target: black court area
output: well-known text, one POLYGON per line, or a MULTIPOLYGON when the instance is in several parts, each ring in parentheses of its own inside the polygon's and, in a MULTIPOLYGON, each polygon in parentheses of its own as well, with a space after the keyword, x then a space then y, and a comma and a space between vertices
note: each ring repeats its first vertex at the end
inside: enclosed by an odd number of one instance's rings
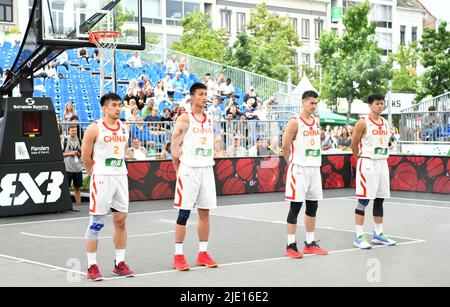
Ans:
MULTIPOLYGON (((195 266, 195 261, 198 250, 197 228, 197 215, 195 209, 189 220, 184 252, 192 270, 185 272, 174 271, 172 267, 174 248, 174 230, 177 213, 170 200, 131 203, 127 225, 128 233, 127 262, 137 275, 131 278, 118 277, 112 274, 114 256, 112 220, 108 215, 106 227, 102 230, 97 258, 101 272, 105 279, 100 282, 89 282, 86 278, 87 259, 84 250, 84 235, 89 219, 87 205, 75 206, 76 211, 56 214, 0 219, 0 270, 2 274, 0 286, 92 286, 209 287, 222 286, 226 287, 373 286, 450 286, 450 246, 447 241, 450 230, 450 201, 448 195, 392 192, 392 198, 385 201, 384 232, 398 242, 397 246, 387 247, 379 246, 369 250, 360 250, 353 247, 354 231, 354 212, 356 201, 353 196, 354 190, 325 190, 325 199, 319 203, 316 236, 321 246, 330 251, 328 256, 306 256, 302 259, 292 259, 284 257, 287 238, 285 222, 290 203, 283 201, 283 193, 218 197, 218 208, 211 212, 211 230, 208 251, 219 264, 218 268, 209 269, 195 266)), ((372 205, 367 209, 365 230, 368 234, 373 230, 372 205)), ((304 208, 302 208, 297 236, 300 246, 305 239, 303 224, 304 208)))

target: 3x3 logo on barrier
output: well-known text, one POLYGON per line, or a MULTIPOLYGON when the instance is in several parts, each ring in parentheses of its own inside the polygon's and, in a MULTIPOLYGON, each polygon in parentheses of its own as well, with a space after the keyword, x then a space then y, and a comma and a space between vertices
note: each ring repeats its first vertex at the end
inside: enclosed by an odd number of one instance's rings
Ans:
POLYGON ((0 182, 0 207, 15 206, 24 205, 30 198, 34 204, 44 204, 55 203, 60 199, 62 192, 60 187, 63 183, 65 177, 63 173, 59 171, 53 172, 42 172, 34 178, 28 173, 12 173, 4 175, 0 182), (23 186, 23 190, 17 197, 16 195, 19 184, 23 186), (41 189, 46 181, 48 183, 44 195, 41 190, 41 189))

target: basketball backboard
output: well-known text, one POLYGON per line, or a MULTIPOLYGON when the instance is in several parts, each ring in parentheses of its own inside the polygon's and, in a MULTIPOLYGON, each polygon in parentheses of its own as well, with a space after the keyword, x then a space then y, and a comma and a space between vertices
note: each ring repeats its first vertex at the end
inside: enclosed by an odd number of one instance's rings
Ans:
POLYGON ((40 21, 38 38, 39 44, 44 45, 71 46, 75 47, 88 46, 95 47, 95 45, 89 43, 89 33, 93 31, 100 30, 120 31, 121 35, 118 39, 118 49, 139 49, 141 50, 145 48, 145 34, 142 25, 142 0, 40 0, 40 21))

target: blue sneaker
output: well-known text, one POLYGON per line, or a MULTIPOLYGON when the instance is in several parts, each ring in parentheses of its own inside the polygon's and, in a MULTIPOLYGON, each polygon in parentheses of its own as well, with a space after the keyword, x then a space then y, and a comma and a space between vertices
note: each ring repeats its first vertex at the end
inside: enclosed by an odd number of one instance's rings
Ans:
POLYGON ((355 240, 353 244, 356 247, 362 249, 371 249, 372 247, 367 241, 366 237, 363 235, 360 236, 355 238, 355 240))
POLYGON ((374 232, 373 234, 372 243, 376 244, 380 244, 390 246, 396 245, 397 242, 387 237, 387 236, 382 233, 379 235, 378 235, 374 232))

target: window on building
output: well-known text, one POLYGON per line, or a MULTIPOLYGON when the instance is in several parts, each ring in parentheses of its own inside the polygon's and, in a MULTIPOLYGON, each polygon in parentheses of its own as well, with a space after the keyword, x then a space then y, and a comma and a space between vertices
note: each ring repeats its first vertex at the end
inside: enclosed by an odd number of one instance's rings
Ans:
POLYGON ((371 15, 372 19, 376 22, 377 27, 386 28, 392 28, 392 6, 388 5, 373 4, 372 7, 371 11, 371 15))
POLYGON ((161 4, 160 0, 144 0, 142 6, 142 17, 145 18, 161 18, 161 4))
POLYGON ((221 20, 221 28, 225 28, 226 29, 231 33, 231 11, 222 10, 221 12, 220 10, 221 20))
POLYGON ((302 56, 302 64, 305 65, 310 66, 310 54, 307 53, 303 53, 302 56))
POLYGON ((0 0, 0 22, 13 22, 13 0, 0 0))
POLYGON ((299 34, 298 33, 298 25, 297 18, 290 18, 290 21, 294 29, 295 33, 299 34))
POLYGON ((400 26, 400 44, 404 46, 406 44, 405 39, 406 26, 400 26))
POLYGON ((307 19, 302 19, 302 39, 309 39, 310 27, 310 21, 307 19))
POLYGON ((417 27, 412 27, 412 41, 417 41, 417 27))
POLYGON ((315 39, 320 39, 320 36, 323 29, 323 25, 324 23, 323 19, 315 19, 315 39))
POLYGON ((167 18, 176 19, 182 19, 183 17, 183 4, 181 0, 167 0, 166 5, 166 16, 167 18))
MULTIPOLYGON (((64 3, 60 3, 54 2, 52 4, 52 10, 51 12, 53 25, 56 33, 64 33, 64 3)), ((80 17, 81 16, 77 17, 80 18, 80 17)))
POLYGON ((244 13, 237 13, 237 33, 244 32, 246 31, 246 14, 244 13))
POLYGON ((390 53, 392 53, 392 34, 390 33, 378 33, 377 31, 376 36, 378 44, 378 47, 382 49, 382 53, 383 55, 387 55, 390 53))

